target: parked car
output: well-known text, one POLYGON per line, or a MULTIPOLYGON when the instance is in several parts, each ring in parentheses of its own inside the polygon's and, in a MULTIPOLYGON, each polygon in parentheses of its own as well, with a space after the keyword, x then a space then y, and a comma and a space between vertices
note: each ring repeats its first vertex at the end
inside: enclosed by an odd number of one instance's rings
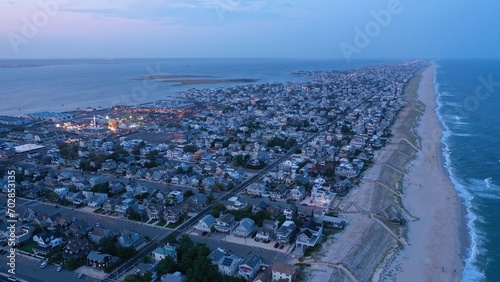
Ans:
POLYGON ((42 268, 44 268, 49 264, 45 261, 43 261, 40 266, 42 268))
POLYGON ((62 267, 60 266, 55 270, 58 272, 62 271, 62 267))
POLYGON ((278 248, 279 244, 278 241, 276 244, 275 242, 274 248, 278 248))
POLYGON ((76 277, 79 279, 83 278, 83 273, 81 273, 76 277))

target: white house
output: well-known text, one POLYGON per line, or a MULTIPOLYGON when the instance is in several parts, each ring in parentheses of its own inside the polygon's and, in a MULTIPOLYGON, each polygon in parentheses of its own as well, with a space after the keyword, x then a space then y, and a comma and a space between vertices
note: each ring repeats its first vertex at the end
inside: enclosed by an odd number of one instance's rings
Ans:
POLYGON ((239 257, 234 254, 229 255, 231 256, 223 256, 217 263, 218 268, 220 273, 224 275, 228 275, 231 276, 235 273, 238 268, 239 263, 240 261, 239 257))
POLYGON ((248 257, 240 264, 238 274, 239 276, 249 280, 256 276, 256 275, 259 270, 262 263, 262 259, 260 257, 254 256, 250 256, 252 257, 248 257))
POLYGON ((255 228, 255 221, 249 218, 243 218, 239 223, 239 225, 234 229, 233 233, 237 236, 243 237, 247 237, 252 233, 255 228))
POLYGON ((198 221, 198 222, 195 227, 195 229, 203 231, 207 231, 210 232, 211 227, 215 225, 216 221, 214 217, 212 215, 208 214, 209 215, 206 215, 198 221))
POLYGON ((94 193, 90 198, 88 201, 88 206, 92 207, 96 207, 101 206, 105 203, 108 198, 108 195, 104 193, 94 193))
POLYGON ((295 267, 292 265, 284 264, 280 262, 274 262, 272 266, 272 281, 283 281, 292 282, 293 279, 294 281, 294 277, 297 273, 295 267))
POLYGON ((153 251, 151 255, 155 261, 160 261, 166 257, 169 256, 176 262, 177 262, 177 254, 176 247, 168 244, 157 248, 154 250, 153 251))
POLYGON ((33 237, 33 241, 37 242, 40 247, 45 247, 43 248, 51 247, 55 247, 62 244, 63 242, 62 238, 62 234, 58 232, 57 232, 46 231, 41 233, 34 236, 33 237))

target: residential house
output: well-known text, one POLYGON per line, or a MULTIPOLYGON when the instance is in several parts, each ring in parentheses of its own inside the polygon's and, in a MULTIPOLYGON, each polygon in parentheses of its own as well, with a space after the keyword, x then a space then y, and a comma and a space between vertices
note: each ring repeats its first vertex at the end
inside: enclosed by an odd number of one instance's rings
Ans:
POLYGON ((286 220, 291 220, 296 216, 297 212, 297 207, 295 205, 291 205, 283 210, 283 214, 285 215, 286 220))
POLYGON ((103 205, 103 206, 104 211, 110 212, 114 212, 116 207, 117 201, 116 199, 108 199, 103 205))
POLYGON ((105 203, 108 198, 108 195, 104 193, 94 193, 90 198, 87 205, 90 207, 97 207, 101 206, 105 203))
POLYGON ((218 248, 214 250, 208 255, 208 257, 212 262, 213 265, 217 265, 219 261, 221 261, 224 256, 228 255, 228 254, 224 249, 218 248))
MULTIPOLYGON (((31 239, 32 235, 35 230, 35 227, 31 225, 24 225, 16 227, 15 232, 15 243, 17 244, 25 242, 31 239)), ((10 234, 7 235, 10 236, 10 234)))
POLYGON ((65 187, 61 188, 57 188, 53 190, 55 194, 56 193, 59 197, 60 199, 64 199, 66 195, 69 191, 69 189, 65 187))
POLYGON ((190 197, 181 203, 180 205, 185 207, 189 212, 198 212, 204 208, 208 203, 208 197, 204 194, 199 193, 190 197))
POLYGON ((73 202, 77 195, 81 193, 82 192, 68 192, 64 197, 67 201, 72 202, 73 202))
POLYGON ((108 238, 113 236, 113 233, 108 229, 101 227, 95 227, 89 234, 89 239, 94 243, 98 244, 101 239, 104 238, 108 238))
POLYGON ((216 220, 211 214, 207 214, 209 215, 206 215, 198 221, 198 222, 195 227, 195 229, 203 231, 207 231, 209 232, 211 231, 211 227, 215 225, 216 221, 216 220))
POLYGON ((301 201, 305 198, 307 194, 304 186, 300 185, 302 186, 298 186, 291 190, 291 195, 292 199, 296 200, 297 201, 301 201))
POLYGON ((271 268, 267 268, 262 272, 261 272, 256 276, 252 282, 270 282, 271 280, 272 275, 271 268))
POLYGON ((77 237, 73 237, 73 238, 69 240, 64 248, 63 252, 65 252, 63 254, 65 258, 79 258, 83 256, 88 254, 92 247, 90 243, 85 237, 81 238, 77 237))
POLYGON ((168 195, 167 200, 171 205, 177 204, 183 201, 184 199, 184 195, 182 191, 178 190, 173 190, 175 191, 171 191, 168 195))
POLYGON ((263 227, 259 227, 261 228, 258 228, 255 238, 255 241, 259 242, 260 241, 267 243, 271 241, 274 238, 275 230, 263 227))
POLYGON ((54 232, 50 231, 45 231, 41 233, 34 236, 33 237, 33 241, 35 241, 38 245, 38 247, 34 248, 34 252, 40 254, 47 254, 53 247, 57 247, 63 243, 63 238, 61 233, 57 231, 54 232))
MULTIPOLYGON (((20 205, 16 205, 14 209, 15 213, 14 217, 18 219, 19 221, 24 222, 30 222, 34 220, 36 216, 35 212, 29 207, 20 205)), ((6 215, 8 211, 12 209, 6 209, 6 215)), ((8 216, 11 218, 13 218, 12 214, 8 216)))
POLYGON ((102 184, 107 182, 107 179, 101 176, 95 176, 97 177, 93 177, 89 179, 89 180, 91 187, 94 187, 95 185, 102 184))
POLYGON ((166 224, 173 223, 177 223, 181 218, 181 216, 186 212, 179 206, 175 206, 171 207, 166 207, 163 213, 163 219, 168 223, 166 224))
POLYGON ((161 282, 187 282, 187 277, 179 272, 176 272, 172 274, 169 273, 162 276, 161 277, 161 282))
POLYGON ((45 226, 48 226, 47 230, 55 230, 64 229, 64 230, 68 229, 72 222, 68 219, 64 217, 59 212, 45 218, 44 223, 45 226))
POLYGON ((216 182, 215 177, 205 177, 202 181, 202 187, 206 190, 211 190, 214 186, 216 182))
POLYGON ((243 260, 239 267, 238 275, 243 278, 249 280, 255 277, 257 274, 260 268, 262 263, 262 259, 259 257, 253 255, 253 256, 248 257, 243 260))
POLYGON ((336 217, 328 216, 324 216, 323 219, 323 224, 325 224, 327 226, 333 227, 333 228, 342 230, 343 229, 345 228, 346 223, 343 219, 336 217))
POLYGON ((281 199, 285 197, 287 192, 287 185, 283 184, 280 184, 275 188, 271 194, 271 198, 276 199, 281 199))
POLYGON ((109 192, 115 194, 121 193, 125 191, 126 191, 126 186, 121 182, 117 182, 119 181, 110 183, 109 188, 110 188, 109 192))
POLYGON ((139 246, 140 244, 144 242, 144 238, 141 237, 139 233, 125 230, 123 230, 118 238, 118 242, 122 247, 126 248, 131 247, 135 248, 139 246))
POLYGON ((132 210, 134 210, 138 208, 138 203, 137 199, 133 198, 127 198, 123 200, 122 199, 121 204, 117 204, 115 207, 115 212, 119 214, 120 216, 124 216, 132 210))
POLYGON ((315 246, 322 234, 323 230, 322 225, 321 223, 317 223, 310 219, 310 220, 304 223, 298 236, 297 235, 296 246, 304 248, 309 246, 311 247, 315 246))
POLYGON ((96 251, 91 251, 87 256, 87 265, 88 265, 94 268, 100 268, 100 269, 104 268, 111 262, 112 258, 112 256, 108 254, 104 254, 96 251))
POLYGON ((142 275, 146 274, 148 272, 152 274, 152 280, 150 281, 156 281, 156 278, 157 274, 155 270, 157 263, 149 263, 139 262, 135 267, 136 273, 142 275))
POLYGON ((236 236, 243 237, 248 237, 252 233, 255 228, 255 221, 249 218, 243 218, 239 223, 239 225, 235 228, 233 232, 236 236))
POLYGON ((276 232, 276 241, 282 244, 286 244, 290 243, 290 241, 296 230, 296 226, 294 222, 288 220, 283 223, 276 232))
POLYGON ((268 206, 266 207, 266 211, 270 214, 272 218, 276 218, 281 214, 281 210, 280 206, 276 206, 278 205, 274 206, 268 206))
POLYGON ((262 226, 262 227, 270 229, 274 231, 276 231, 277 230, 279 225, 279 221, 277 220, 268 219, 264 219, 262 226))
POLYGON ((230 233, 235 227, 237 223, 235 222, 234 215, 230 214, 225 214, 216 219, 215 228, 218 232, 226 233, 230 233))
POLYGON ((92 225, 90 224, 85 220, 77 220, 75 217, 74 220, 72 224, 68 230, 66 232, 67 235, 74 235, 78 237, 82 237, 88 234, 92 229, 92 225))
POLYGON ((272 281, 275 282, 288 282, 297 281, 297 278, 298 272, 295 266, 294 265, 286 264, 279 262, 274 262, 272 266, 272 281))
POLYGON ((247 194, 248 194, 252 196, 262 196, 262 195, 265 191, 265 185, 257 183, 254 183, 249 186, 248 186, 246 190, 247 194))
POLYGON ((227 275, 231 276, 238 270, 238 266, 240 261, 240 259, 237 255, 233 254, 229 255, 226 255, 221 258, 217 263, 218 268, 220 273, 223 275, 227 275))
POLYGON ((87 203, 87 199, 83 193, 81 192, 77 192, 76 195, 73 196, 71 202, 77 206, 84 205, 87 203))
POLYGON ((149 204, 148 206, 147 204, 146 210, 149 220, 154 220, 154 221, 162 219, 162 213, 164 206, 164 204, 149 204))
POLYGON ((177 262, 177 254, 176 247, 172 245, 167 244, 167 245, 162 246, 155 249, 151 254, 154 260, 159 262, 160 261, 166 257, 169 256, 175 261, 173 262, 177 262))
POLYGON ((227 210, 240 210, 244 209, 247 205, 246 203, 241 203, 238 199, 238 197, 234 196, 236 197, 232 197, 226 201, 221 201, 222 204, 224 204, 227 210))

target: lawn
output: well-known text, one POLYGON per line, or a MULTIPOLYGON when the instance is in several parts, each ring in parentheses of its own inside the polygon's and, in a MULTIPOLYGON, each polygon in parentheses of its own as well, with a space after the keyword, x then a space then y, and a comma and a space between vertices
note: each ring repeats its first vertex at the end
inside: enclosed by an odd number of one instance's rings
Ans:
POLYGON ((183 223, 183 221, 180 221, 176 223, 169 223, 168 225, 164 226, 168 228, 174 229, 183 223))
POLYGON ((34 247, 38 246, 38 244, 34 241, 31 240, 25 243, 23 243, 23 244, 20 248, 21 250, 31 253, 34 247))

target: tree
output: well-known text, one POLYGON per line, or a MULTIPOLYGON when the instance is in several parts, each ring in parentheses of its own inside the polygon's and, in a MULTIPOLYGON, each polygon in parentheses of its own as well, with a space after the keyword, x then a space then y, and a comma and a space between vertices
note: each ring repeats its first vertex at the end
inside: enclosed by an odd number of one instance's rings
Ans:
POLYGON ((59 199, 59 195, 57 193, 53 192, 51 192, 47 193, 47 196, 46 196, 49 201, 54 202, 58 201, 59 199))
POLYGON ((214 218, 218 218, 220 215, 220 213, 225 211, 226 209, 226 207, 222 204, 218 202, 212 203, 211 214, 214 218))
POLYGON ((166 237, 165 241, 168 243, 173 244, 177 243, 177 240, 175 236, 176 235, 170 234, 166 237))
POLYGON ((194 192, 193 191, 189 189, 189 191, 188 189, 185 193, 184 191, 184 198, 186 199, 194 195, 194 192))
POLYGON ((67 143, 64 143, 59 145, 60 154, 63 158, 70 159, 76 159, 79 157, 78 154, 78 146, 66 144, 67 143))
POLYGON ((265 211, 260 211, 255 214, 255 215, 251 217, 255 222, 255 223, 258 227, 262 227, 264 219, 272 219, 271 214, 267 211, 263 210, 265 211))
POLYGON ((234 155, 233 161, 233 165, 237 167, 238 167, 244 164, 243 156, 241 155, 236 155, 235 157, 234 155))
POLYGON ((110 189, 109 186, 109 182, 105 182, 105 183, 96 184, 91 190, 93 192, 105 193, 106 194, 108 193, 110 189))
POLYGON ((207 200, 210 205, 214 200, 215 198, 213 194, 213 193, 211 193, 207 196, 207 200))
POLYGON ((236 276, 223 275, 222 280, 223 278, 223 282, 240 282, 245 281, 241 279, 243 278, 234 277, 236 276))
POLYGON ((217 184, 216 182, 213 188, 213 190, 218 191, 222 191, 226 190, 224 185, 221 183, 217 182, 217 184))
POLYGON ((175 262, 171 256, 167 256, 161 260, 158 264, 157 269, 159 276, 169 273, 171 273, 175 272, 179 270, 179 265, 175 262))
POLYGON ((278 226, 281 226, 286 220, 286 219, 285 215, 281 214, 283 215, 278 216, 278 220, 279 222, 278 226))
POLYGON ((103 237, 99 242, 100 249, 102 253, 104 253, 114 255, 116 254, 117 249, 116 245, 117 239, 113 237, 103 237))
POLYGON ((132 247, 128 247, 126 248, 119 246, 116 249, 116 255, 122 259, 123 260, 127 260, 131 258, 134 254, 135 253, 135 249, 132 247))
POLYGON ((221 275, 208 257, 204 256, 198 256, 194 261, 191 268, 187 271, 187 275, 188 281, 205 282, 222 281, 221 275))
POLYGON ((152 273, 148 271, 146 273, 142 274, 141 273, 131 274, 125 277, 124 282, 150 282, 152 279, 152 273))
POLYGON ((183 149, 184 152, 189 152, 193 153, 197 151, 198 149, 198 147, 194 145, 189 144, 191 145, 186 145, 183 149))

